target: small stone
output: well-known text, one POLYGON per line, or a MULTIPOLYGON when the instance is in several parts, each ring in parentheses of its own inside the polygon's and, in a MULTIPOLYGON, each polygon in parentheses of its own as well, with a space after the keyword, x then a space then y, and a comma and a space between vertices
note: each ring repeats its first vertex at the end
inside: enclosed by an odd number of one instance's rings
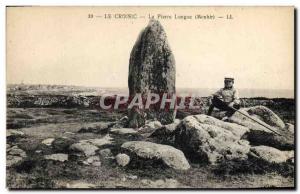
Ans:
POLYGON ((53 148, 55 151, 56 152, 65 152, 69 149, 70 145, 74 144, 75 142, 75 140, 65 137, 58 137, 60 138, 56 138, 51 144, 53 148))
POLYGON ((294 164, 294 158, 290 158, 290 159, 287 160, 292 164, 294 164))
POLYGON ((138 132, 144 137, 148 137, 149 136, 156 130, 164 126, 158 121, 146 121, 146 122, 145 126, 141 127, 138 132))
POLYGON ((71 150, 76 151, 82 152, 86 155, 84 156, 91 156, 95 155, 95 151, 99 149, 99 148, 89 143, 85 142, 80 142, 78 143, 72 144, 70 147, 71 150))
POLYGON ((289 132, 294 135, 294 125, 290 124, 291 123, 286 123, 286 127, 289 132))
POLYGON ((110 127, 115 128, 124 128, 126 125, 128 121, 128 117, 126 116, 123 117, 116 122, 110 127))
POLYGON ((138 177, 135 175, 128 175, 127 178, 133 180, 137 179, 138 177))
POLYGON ((101 162, 99 161, 95 162, 93 162, 92 165, 97 167, 101 166, 101 162))
POLYGON ((66 132, 63 134, 75 135, 75 133, 71 132, 66 132))
POLYGON ((68 155, 66 154, 59 153, 57 154, 46 155, 43 157, 47 160, 51 160, 63 162, 68 160, 68 155))
POLYGON ((104 158, 112 158, 113 156, 113 155, 110 149, 108 148, 104 149, 103 149, 99 151, 99 154, 104 158))
POLYGON ((152 180, 147 179, 143 179, 142 181, 141 179, 141 182, 145 187, 150 188, 178 188, 179 184, 177 180, 173 179, 168 179, 164 180, 160 179, 152 181, 152 180))
POLYGON ((101 164, 99 156, 92 156, 90 157, 84 161, 83 160, 83 164, 87 165, 100 166, 101 166, 101 164))
POLYGON ((174 142, 174 138, 175 140, 174 134, 175 130, 179 124, 180 122, 180 120, 178 119, 174 119, 176 120, 172 123, 167 125, 165 125, 157 129, 152 133, 149 136, 156 139, 156 142, 169 142, 169 144, 175 143, 174 142))
POLYGON ((15 137, 13 138, 19 137, 23 137, 25 134, 21 131, 16 130, 12 129, 8 129, 10 130, 7 130, 6 135, 8 137, 15 137))
POLYGON ((155 130, 163 126, 159 121, 152 121, 148 122, 147 124, 147 121, 145 127, 150 128, 154 130, 155 130))
POLYGON ((110 131, 111 133, 119 135, 128 135, 137 134, 137 131, 132 128, 112 128, 110 131))
POLYGON ((23 157, 23 158, 27 156, 26 153, 27 152, 25 152, 17 146, 13 146, 12 149, 11 147, 8 153, 10 155, 18 156, 23 157))
POLYGON ((94 188, 96 187, 96 185, 88 183, 82 182, 75 182, 77 183, 73 183, 69 184, 69 182, 66 186, 67 188, 78 189, 94 188))
POLYGON ((7 155, 6 160, 6 166, 9 167, 14 166, 12 165, 18 164, 21 160, 22 162, 23 158, 19 156, 7 155))
POLYGON ((123 167, 129 164, 130 160, 130 157, 128 155, 124 154, 119 154, 116 156, 116 160, 118 164, 119 165, 123 167))
POLYGON ((250 152, 251 150, 250 155, 254 157, 258 158, 264 161, 271 163, 283 163, 290 159, 292 159, 294 156, 294 151, 281 151, 275 148, 266 146, 254 146, 256 147, 251 147, 250 152))
POLYGON ((123 116, 119 121, 128 121, 128 117, 127 116, 123 116))
POLYGON ((108 135, 104 136, 103 138, 91 139, 86 140, 82 140, 79 142, 84 142, 89 143, 95 146, 100 147, 104 145, 110 145, 114 142, 112 142, 113 138, 108 135))
POLYGON ((107 129, 113 124, 110 122, 97 122, 93 123, 87 123, 83 125, 85 126, 81 126, 83 127, 77 132, 80 133, 106 133, 107 129))
POLYGON ((44 140, 40 143, 47 145, 47 146, 51 146, 52 142, 56 139, 53 138, 49 138, 44 140))
POLYGON ((100 160, 98 156, 92 156, 88 158, 87 161, 89 163, 93 163, 95 161, 99 161, 100 160))
POLYGON ((10 144, 6 144, 6 149, 12 148, 11 147, 11 145, 10 144))

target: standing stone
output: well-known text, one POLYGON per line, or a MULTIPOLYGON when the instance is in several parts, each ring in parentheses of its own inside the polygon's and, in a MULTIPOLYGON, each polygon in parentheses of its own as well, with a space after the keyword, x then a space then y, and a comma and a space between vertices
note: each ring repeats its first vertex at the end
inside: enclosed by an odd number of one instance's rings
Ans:
MULTIPOLYGON (((148 25, 140 34, 131 52, 129 66, 129 76, 128 78, 129 94, 132 99, 137 94, 141 94, 144 100, 146 97, 149 92, 159 94, 160 96, 164 93, 167 93, 170 99, 174 93, 175 95, 175 60, 167 40, 166 34, 161 24, 155 20, 150 20, 148 25)), ((159 106, 154 106, 147 110, 137 107, 132 108, 129 113, 128 127, 139 127, 145 124, 145 119, 156 119, 163 124, 167 124, 172 123, 175 118, 176 111, 173 109, 159 109, 159 106)))

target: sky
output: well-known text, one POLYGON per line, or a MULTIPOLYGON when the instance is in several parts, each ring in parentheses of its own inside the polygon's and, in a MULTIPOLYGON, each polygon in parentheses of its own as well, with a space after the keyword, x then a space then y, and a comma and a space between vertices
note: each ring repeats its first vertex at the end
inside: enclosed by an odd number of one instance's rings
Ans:
POLYGON ((7 7, 7 26, 6 30, 7 42, 6 61, 7 83, 80 85, 85 86, 112 87, 127 87, 129 60, 131 50, 141 30, 146 27, 149 21, 149 14, 159 20, 165 29, 169 43, 175 57, 176 65, 176 87, 185 88, 218 88, 223 85, 224 76, 231 76, 235 78, 235 86, 239 88, 272 89, 294 89, 294 7, 288 7, 7 7), (137 19, 114 18, 115 14, 136 14, 137 19), (193 16, 191 20, 175 19, 175 15, 193 16), (215 19, 194 19, 198 15, 204 16, 209 15, 215 16, 215 19), (104 14, 112 14, 112 19, 105 19, 104 14), (93 18, 88 18, 88 14, 93 14, 93 18), (225 19, 230 14, 233 19, 225 19), (172 16, 163 18, 158 16, 172 16))

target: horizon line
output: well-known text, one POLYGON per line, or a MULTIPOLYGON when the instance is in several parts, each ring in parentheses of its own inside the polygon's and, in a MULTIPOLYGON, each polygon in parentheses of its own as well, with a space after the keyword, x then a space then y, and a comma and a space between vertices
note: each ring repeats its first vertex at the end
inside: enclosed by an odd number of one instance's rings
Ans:
MULTIPOLYGON (((46 84, 28 83, 7 83, 6 86, 13 85, 35 85, 52 86, 67 86, 80 87, 84 87, 101 88, 114 88, 118 89, 122 88, 128 88, 128 86, 95 86, 91 85, 89 86, 85 85, 81 85, 63 84, 46 84)), ((291 89, 283 88, 244 88, 236 87, 239 89, 249 89, 266 90, 286 90, 295 91, 295 88, 291 89)), ((210 89, 223 88, 221 87, 177 87, 175 88, 182 89, 210 89)))

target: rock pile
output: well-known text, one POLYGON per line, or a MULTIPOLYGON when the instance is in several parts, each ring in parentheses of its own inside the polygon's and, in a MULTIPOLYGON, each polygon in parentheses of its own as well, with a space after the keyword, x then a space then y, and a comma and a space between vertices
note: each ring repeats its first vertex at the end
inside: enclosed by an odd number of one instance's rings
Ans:
POLYGON ((69 149, 72 151, 83 153, 85 156, 90 157, 88 156, 93 156, 95 155, 97 150, 99 150, 99 147, 106 145, 108 145, 112 144, 112 138, 108 135, 107 135, 102 138, 93 139, 81 140, 77 143, 72 144, 69 149))
POLYGON ((179 124, 171 124, 172 127, 165 125, 154 132, 150 137, 156 137, 156 139, 166 139, 165 143, 173 145, 184 152, 187 156, 195 161, 202 162, 206 162, 210 164, 217 164, 226 161, 248 160, 248 156, 254 156, 270 163, 286 162, 294 157, 293 154, 294 145, 293 138, 293 126, 289 124, 285 125, 283 121, 274 113, 268 108, 262 106, 258 106, 240 110, 246 114, 269 126, 274 128, 278 133, 282 134, 282 136, 277 135, 260 125, 256 123, 252 120, 237 112, 229 118, 229 122, 225 122, 209 116, 201 114, 199 115, 188 116, 182 120, 181 120, 179 124), (272 157, 278 158, 273 160, 272 157))
POLYGON ((7 148, 6 165, 7 167, 11 167, 11 166, 19 164, 19 163, 24 160, 27 156, 26 152, 21 149, 17 146, 11 146, 13 147, 8 146, 7 148))
POLYGON ((25 136, 25 134, 21 131, 10 129, 9 128, 6 132, 7 143, 6 146, 6 166, 9 167, 11 167, 20 164, 27 156, 26 152, 20 148, 19 147, 18 145, 14 145, 14 140, 15 142, 17 138, 24 138, 25 136))

